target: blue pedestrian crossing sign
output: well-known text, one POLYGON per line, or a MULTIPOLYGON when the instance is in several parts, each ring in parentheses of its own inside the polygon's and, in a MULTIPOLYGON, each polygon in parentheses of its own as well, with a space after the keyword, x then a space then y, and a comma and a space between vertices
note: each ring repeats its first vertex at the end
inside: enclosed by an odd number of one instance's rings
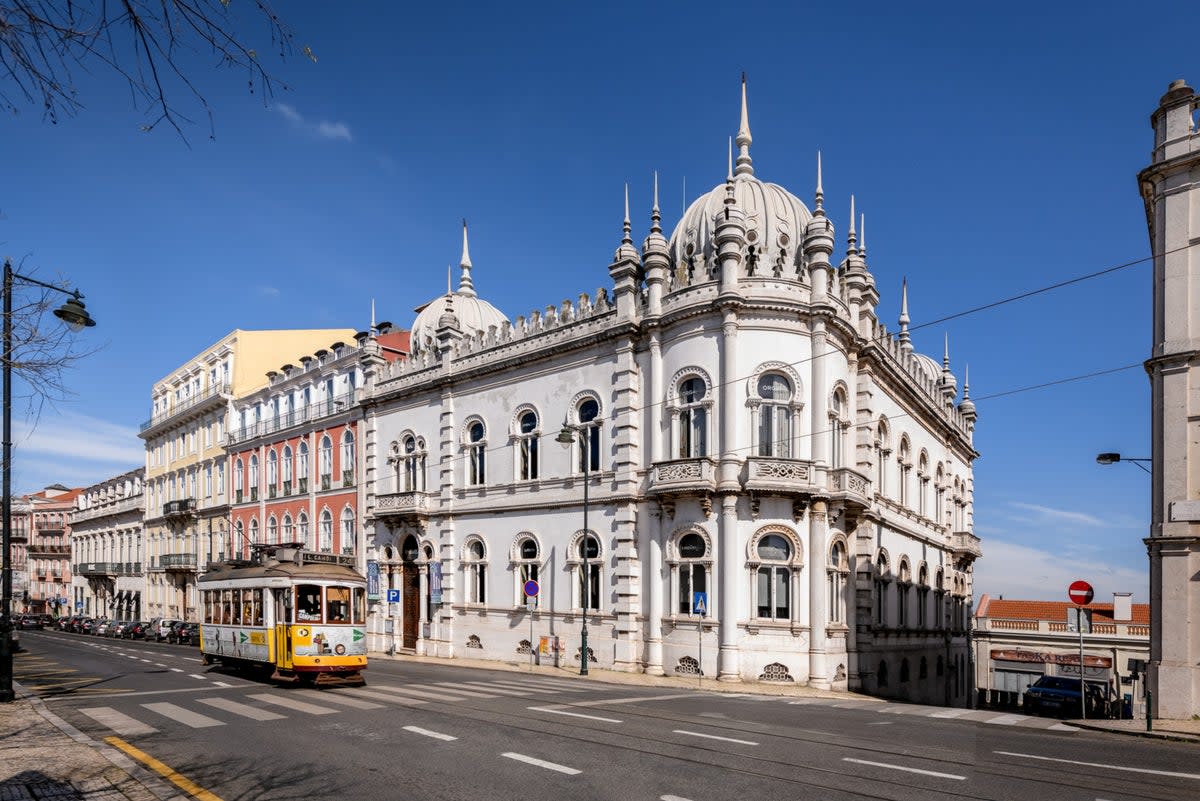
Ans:
POLYGON ((693 592, 692 597, 692 615, 700 617, 707 617, 707 592, 693 592))
POLYGON ((386 599, 388 603, 399 603, 401 599, 400 596, 400 589, 387 589, 387 597, 386 599))

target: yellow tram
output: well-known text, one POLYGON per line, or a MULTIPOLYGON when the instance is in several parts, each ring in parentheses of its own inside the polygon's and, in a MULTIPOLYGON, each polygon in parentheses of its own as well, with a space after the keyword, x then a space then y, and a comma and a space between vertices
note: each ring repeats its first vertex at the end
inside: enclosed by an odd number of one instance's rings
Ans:
POLYGON ((366 669, 366 580, 354 569, 354 557, 304 551, 296 545, 256 547, 256 560, 227 561, 213 565, 198 581, 202 597, 201 650, 204 664, 219 663, 245 669, 270 670, 274 679, 299 683, 363 685, 362 670, 366 669))

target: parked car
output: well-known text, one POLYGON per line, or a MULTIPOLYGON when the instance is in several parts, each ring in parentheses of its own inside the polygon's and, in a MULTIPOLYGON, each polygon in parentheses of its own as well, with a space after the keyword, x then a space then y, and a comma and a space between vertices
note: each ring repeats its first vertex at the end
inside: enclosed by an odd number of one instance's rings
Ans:
POLYGON ((145 639, 150 625, 148 621, 131 621, 123 631, 121 636, 126 639, 145 639))
POLYGON ((186 623, 178 629, 177 636, 177 641, 182 644, 197 646, 200 644, 200 624, 196 623, 186 623))
POLYGON ((27 615, 18 616, 14 622, 14 627, 21 629, 39 629, 43 628, 40 618, 35 615, 27 615))
MULTIPOLYGON (((1029 714, 1079 717, 1081 710, 1080 679, 1060 676, 1042 676, 1032 685, 1028 687, 1023 695, 1024 710, 1029 714)), ((1115 700, 1112 696, 1111 688, 1106 684, 1098 682, 1086 682, 1086 713, 1088 717, 1106 718, 1111 715, 1115 700)))
POLYGON ((60 617, 56 622, 58 629, 62 631, 71 631, 71 625, 75 618, 73 615, 69 616, 60 617))
POLYGON ((92 634, 97 623, 96 619, 87 617, 81 617, 75 624, 73 629, 76 633, 85 634, 92 634))
POLYGON ((96 620, 92 628, 87 633, 99 636, 105 636, 108 629, 112 624, 112 621, 106 618, 103 618, 96 620))
POLYGON ((152 639, 158 642, 161 642, 166 640, 171 628, 174 624, 183 622, 177 619, 165 618, 159 618, 151 621, 150 631, 147 635, 147 639, 152 639))
POLYGON ((179 620, 171 623, 167 631, 166 637, 167 643, 183 643, 181 636, 182 632, 188 624, 184 621, 179 620))
POLYGON ((129 624, 129 621, 114 621, 105 632, 106 636, 113 638, 121 638, 124 630, 129 624))

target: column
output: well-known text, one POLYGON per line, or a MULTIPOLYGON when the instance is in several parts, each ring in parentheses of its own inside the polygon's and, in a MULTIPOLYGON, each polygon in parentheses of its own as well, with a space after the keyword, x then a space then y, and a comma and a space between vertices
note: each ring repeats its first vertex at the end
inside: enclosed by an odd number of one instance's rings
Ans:
POLYGON ((648 555, 645 581, 648 591, 647 653, 645 672, 650 675, 663 675, 663 637, 662 628, 664 587, 662 550, 664 536, 663 511, 660 505, 655 511, 651 512, 652 522, 652 529, 648 544, 648 555))
POLYGON ((721 456, 718 489, 721 505, 718 527, 718 579, 715 583, 719 588, 717 601, 720 617, 719 622, 718 681, 741 681, 738 635, 738 586, 745 583, 744 559, 738 548, 738 520, 737 505, 740 492, 736 434, 735 382, 740 379, 737 372, 737 313, 735 304, 727 303, 723 305, 722 345, 720 371, 720 448, 721 456))
POLYGON ((829 689, 831 685, 827 662, 827 625, 828 613, 825 594, 827 537, 827 502, 822 499, 813 502, 809 512, 809 552, 807 562, 807 570, 809 582, 809 685, 821 689, 829 689))

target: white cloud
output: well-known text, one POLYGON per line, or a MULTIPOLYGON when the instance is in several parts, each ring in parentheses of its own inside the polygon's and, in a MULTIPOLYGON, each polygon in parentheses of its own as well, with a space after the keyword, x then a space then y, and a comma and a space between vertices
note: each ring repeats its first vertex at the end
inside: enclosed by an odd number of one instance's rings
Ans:
POLYGON ((75 460, 136 465, 144 463, 145 455, 144 447, 134 428, 113 423, 78 413, 69 412, 54 416, 45 415, 33 425, 24 421, 14 421, 14 445, 21 454, 68 457, 75 460))
POLYGON ((1042 600, 1067 600, 1067 586, 1077 579, 1087 580, 1095 588, 1097 602, 1111 601, 1112 592, 1132 592, 1137 603, 1147 602, 1149 581, 1148 560, 1136 566, 1120 563, 1108 563, 1093 557, 1069 556, 1060 551, 1048 551, 991 538, 983 543, 983 557, 974 564, 974 584, 976 602, 985 592, 995 598, 1001 595, 1009 599, 1042 600))
POLYGON ((314 122, 307 120, 295 107, 285 103, 277 103, 272 107, 295 127, 316 138, 334 141, 353 142, 353 137, 348 125, 342 122, 332 122, 325 120, 314 122))
POLYGON ((1096 527, 1106 527, 1110 525, 1099 518, 1085 513, 1049 507, 1040 505, 1014 501, 1009 505, 1036 513, 1044 521, 1053 521, 1078 524, 1096 527))
POLYGON ((257 288, 260 294, 267 297, 278 297, 282 291, 277 287, 264 285, 257 288))

